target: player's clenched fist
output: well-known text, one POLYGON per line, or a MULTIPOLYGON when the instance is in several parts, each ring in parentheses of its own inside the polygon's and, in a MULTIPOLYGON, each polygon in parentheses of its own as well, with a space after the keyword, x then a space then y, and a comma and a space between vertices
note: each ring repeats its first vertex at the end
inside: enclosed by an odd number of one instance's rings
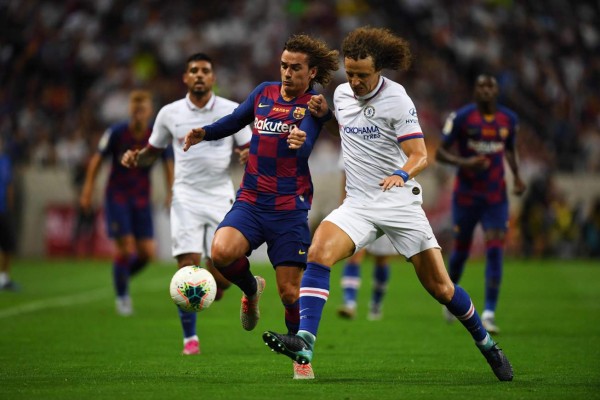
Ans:
POLYGON ((313 116, 320 118, 324 116, 328 113, 329 109, 327 102, 325 98, 322 94, 318 94, 320 95, 315 95, 311 97, 311 98, 307 104, 310 112, 313 116))
POLYGON ((205 135, 206 135, 206 131, 202 128, 193 128, 185 137, 183 150, 186 151, 192 146, 202 141, 203 140, 205 135))
POLYGON ((289 149, 295 150, 300 148, 306 140, 306 132, 300 129, 294 125, 288 136, 287 141, 289 149))
POLYGON ((137 167, 137 162, 138 154, 140 150, 138 149, 134 149, 136 150, 127 150, 123 155, 121 160, 121 164, 126 167, 129 168, 137 167))

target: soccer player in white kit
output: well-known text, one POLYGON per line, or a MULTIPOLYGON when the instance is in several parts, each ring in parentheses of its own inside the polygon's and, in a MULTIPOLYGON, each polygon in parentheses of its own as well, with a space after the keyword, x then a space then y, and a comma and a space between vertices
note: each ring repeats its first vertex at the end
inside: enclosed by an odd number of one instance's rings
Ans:
MULTIPOLYGON (((386 233, 397 251, 413 264, 419 280, 428 292, 456 316, 470 333, 499 380, 512 380, 513 372, 508 360, 483 326, 468 294, 450 280, 443 261, 441 251, 422 207, 422 188, 414 179, 427 165, 427 152, 415 106, 402 85, 381 76, 382 69, 408 69, 411 58, 408 42, 385 29, 365 27, 354 30, 344 39, 342 49, 348 83, 338 86, 334 94, 334 112, 341 137, 346 176, 346 198, 341 206, 328 215, 316 230, 308 255, 308 264, 302 280, 300 295, 300 327, 297 335, 284 335, 269 331, 263 333, 263 340, 272 350, 285 355, 300 363, 311 363, 318 328, 324 306, 329 294, 330 267, 386 233)), ((313 96, 309 106, 310 112, 318 117, 331 112, 323 96, 313 96)))
MULTIPOLYGON (((203 255, 206 259, 206 266, 216 278, 218 287, 217 300, 230 284, 212 265, 210 252, 212 240, 217 227, 231 207, 235 198, 234 189, 229 170, 234 141, 240 152, 241 160, 245 159, 248 145, 252 135, 249 127, 244 128, 232 136, 217 141, 203 142, 186 152, 182 151, 185 136, 192 127, 207 125, 232 112, 239 104, 214 94, 212 87, 216 80, 211 59, 206 54, 198 53, 188 57, 183 80, 189 90, 186 97, 165 106, 159 111, 147 147, 141 150, 129 150, 123 155, 122 164, 129 167, 150 165, 170 143, 174 148, 175 170, 170 217, 172 242, 172 254, 177 260, 178 268, 190 265, 200 265, 203 255)), ((190 313, 179 310, 184 336, 184 356, 200 353, 199 339, 196 333, 196 313, 190 313)))
MULTIPOLYGON (((353 319, 357 316, 358 301, 358 293, 362 282, 361 275, 361 265, 367 252, 373 257, 372 288, 371 297, 368 308, 367 320, 376 321, 382 319, 383 315, 383 300, 385 296, 390 275, 390 258, 399 255, 388 237, 384 235, 357 252, 347 259, 343 268, 341 280, 341 287, 343 291, 343 304, 337 308, 337 314, 341 317, 347 319, 353 319)), ((342 203, 346 195, 345 186, 346 180, 344 172, 341 180, 343 184, 342 203)), ((343 170, 344 168, 343 157, 340 157, 339 167, 343 170)))

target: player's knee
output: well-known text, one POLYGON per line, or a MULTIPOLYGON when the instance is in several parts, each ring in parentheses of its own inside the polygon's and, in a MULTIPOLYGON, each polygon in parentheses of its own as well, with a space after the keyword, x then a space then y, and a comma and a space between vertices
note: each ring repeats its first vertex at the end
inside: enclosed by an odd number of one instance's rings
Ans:
POLYGON ((438 302, 442 304, 446 304, 450 302, 454 294, 454 285, 451 283, 440 282, 428 286, 426 288, 430 295, 435 298, 438 302))
POLYGON ((310 262, 314 262, 325 265, 332 265, 339 260, 334 260, 334 255, 331 247, 323 245, 322 244, 313 242, 309 249, 308 254, 308 259, 310 262))
POLYGON ((216 268, 223 268, 229 265, 240 257, 237 253, 234 252, 230 246, 225 246, 221 244, 217 244, 213 243, 211 250, 211 257, 213 264, 216 268))
POLYGON ((281 287, 280 286, 279 292, 280 298, 283 304, 292 304, 296 302, 298 300, 299 296, 299 288, 297 288, 292 285, 285 285, 281 287))
POLYGON ((450 282, 448 283, 440 284, 436 286, 436 291, 434 296, 440 303, 445 304, 449 303, 452 299, 454 294, 454 285, 450 282))

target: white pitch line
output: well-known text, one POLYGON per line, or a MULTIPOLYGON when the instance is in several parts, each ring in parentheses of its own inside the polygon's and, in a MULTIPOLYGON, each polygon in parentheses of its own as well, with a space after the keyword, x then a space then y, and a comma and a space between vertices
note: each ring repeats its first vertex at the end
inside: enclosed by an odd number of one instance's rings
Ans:
POLYGON ((6 318, 28 313, 36 312, 44 309, 65 307, 93 302, 109 296, 112 292, 107 288, 100 288, 82 293, 29 303, 14 307, 2 310, 0 310, 0 318, 6 318))
MULTIPOLYGON (((111 288, 106 287, 70 295, 51 299, 29 303, 6 309, 0 311, 0 319, 35 312, 46 309, 65 307, 94 302, 113 295, 111 288)), ((168 282, 166 285, 163 279, 155 279, 152 281, 148 282, 142 290, 137 292, 151 292, 164 291, 168 294, 168 282)))

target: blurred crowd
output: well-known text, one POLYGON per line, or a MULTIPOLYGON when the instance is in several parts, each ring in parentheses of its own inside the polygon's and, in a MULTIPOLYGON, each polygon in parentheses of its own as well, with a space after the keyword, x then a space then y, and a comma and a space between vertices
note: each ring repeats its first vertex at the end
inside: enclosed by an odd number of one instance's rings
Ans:
MULTIPOLYGON (((284 41, 290 33, 313 33, 338 49, 345 33, 361 25, 386 26, 409 39, 415 59, 412 69, 398 77, 393 71, 385 74, 403 84, 416 104, 429 147, 435 148, 444 119, 453 110, 471 100, 473 78, 484 70, 497 76, 501 90, 501 101, 521 115, 519 146, 523 176, 532 183, 550 171, 600 175, 600 6, 598 1, 470 0, 459 1, 425 0, 196 0, 0 0, 0 132, 16 166, 61 166, 72 171, 76 181, 105 128, 126 116, 128 91, 141 87, 152 89, 158 107, 181 97, 186 91, 180 80, 187 55, 203 50, 215 59, 219 94, 240 102, 259 82, 278 79, 279 56, 284 41)), ((330 97, 333 89, 345 79, 342 69, 325 92, 330 97)), ((584 219, 592 216, 586 209, 584 219)))

